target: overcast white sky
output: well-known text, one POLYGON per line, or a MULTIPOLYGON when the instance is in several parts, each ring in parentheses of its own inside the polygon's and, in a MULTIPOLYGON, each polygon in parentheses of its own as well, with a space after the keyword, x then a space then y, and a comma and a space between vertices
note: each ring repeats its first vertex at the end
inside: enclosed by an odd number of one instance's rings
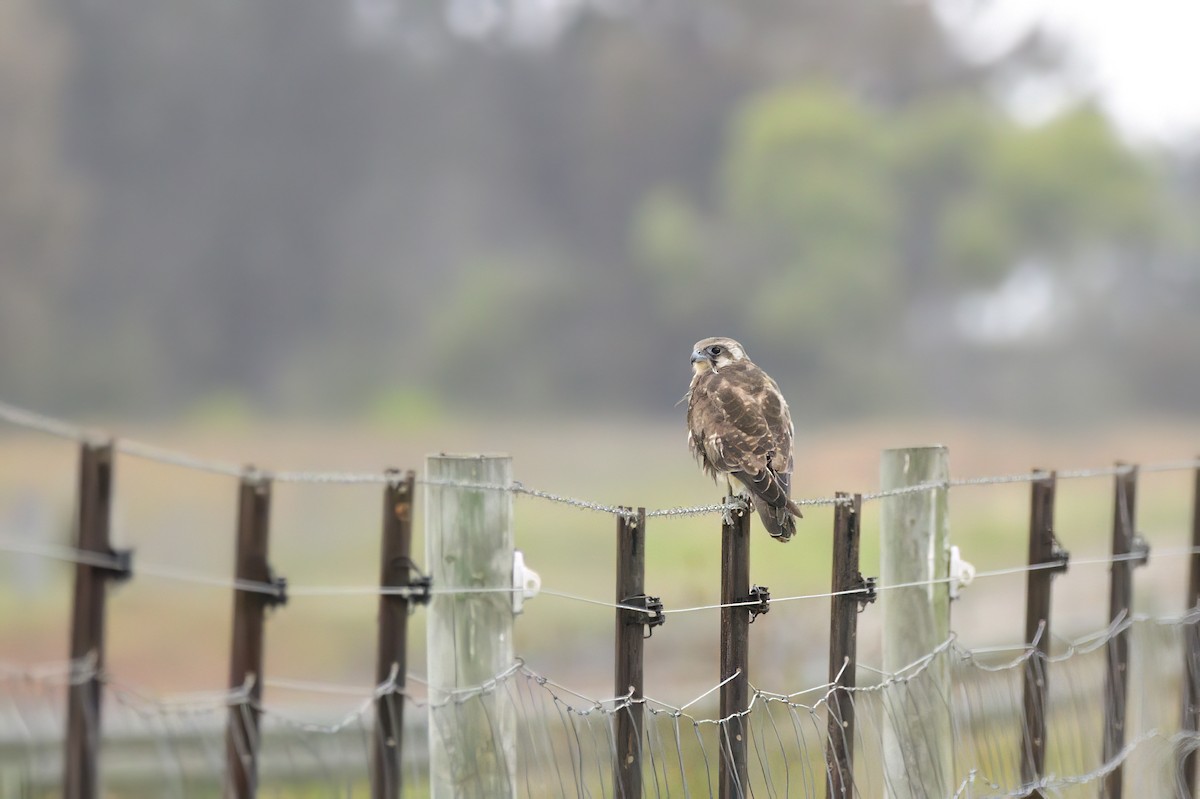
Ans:
POLYGON ((1078 53, 1084 84, 1096 87, 1103 103, 1129 137, 1140 142, 1180 142, 1200 136, 1200 0, 972 0, 946 0, 941 4, 951 20, 964 20, 963 8, 973 9, 966 32, 969 40, 986 49, 1002 46, 1038 21, 1068 41, 1078 53))

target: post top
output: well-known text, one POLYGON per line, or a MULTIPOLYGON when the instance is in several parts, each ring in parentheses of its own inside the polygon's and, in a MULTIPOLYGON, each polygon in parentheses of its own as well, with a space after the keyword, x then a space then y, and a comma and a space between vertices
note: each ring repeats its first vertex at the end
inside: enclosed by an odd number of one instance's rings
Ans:
POLYGON ((931 450, 942 451, 948 450, 947 445, 937 444, 930 444, 921 446, 887 448, 883 450, 883 454, 896 453, 912 453, 931 450))
POLYGON ((441 452, 439 453, 431 453, 426 455, 426 460, 472 460, 476 461, 493 460, 511 460, 511 456, 507 453, 455 453, 441 452))

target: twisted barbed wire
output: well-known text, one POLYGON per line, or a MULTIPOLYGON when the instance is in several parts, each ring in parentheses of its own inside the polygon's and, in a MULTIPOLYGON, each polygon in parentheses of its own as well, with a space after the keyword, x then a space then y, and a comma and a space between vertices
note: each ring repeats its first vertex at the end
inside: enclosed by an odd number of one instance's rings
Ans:
MULTIPOLYGON (((377 472, 272 470, 234 464, 223 460, 206 458, 126 438, 108 437, 62 420, 0 402, 0 419, 13 425, 81 442, 112 441, 115 449, 123 454, 174 466, 232 477, 260 477, 286 483, 333 484, 391 484, 398 478, 395 469, 377 472)), ((416 483, 428 486, 512 493, 580 509, 624 518, 631 522, 637 522, 638 512, 631 508, 567 496, 526 486, 518 481, 502 484, 417 477, 416 483)), ((1050 472, 1034 472, 951 479, 858 494, 863 503, 911 494, 957 487, 1029 482, 1046 477, 1050 472)), ((1106 467, 1060 470, 1055 473, 1059 479, 1080 479, 1127 474, 1136 468, 1143 472, 1161 472, 1200 469, 1200 458, 1159 462, 1138 466, 1123 464, 1106 467)), ((681 518, 709 515, 724 515, 744 500, 735 497, 726 502, 645 510, 647 518, 681 518)), ((800 498, 793 501, 799 506, 829 506, 854 503, 854 496, 800 498)))

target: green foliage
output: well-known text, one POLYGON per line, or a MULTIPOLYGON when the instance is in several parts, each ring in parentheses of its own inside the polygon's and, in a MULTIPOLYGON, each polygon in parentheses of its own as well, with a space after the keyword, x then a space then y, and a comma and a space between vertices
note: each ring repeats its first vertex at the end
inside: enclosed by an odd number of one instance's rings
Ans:
POLYGON ((442 309, 434 321, 429 354, 437 383, 446 402, 453 406, 542 408, 565 395, 548 382, 557 370, 546 369, 548 361, 568 368, 571 360, 562 347, 564 340, 545 335, 547 331, 565 330, 585 297, 560 273, 536 261, 516 258, 505 260, 478 260, 463 270, 461 287, 450 306, 442 309))
MULTIPOLYGON (((504 32, 487 41, 456 37, 434 5, 348 29, 346 15, 322 0, 273 0, 194 11, 184 0, 115 6, 103 16, 56 14, 50 5, 18 0, 0 10, 0 62, 12 78, 1 91, 0 180, 0 341, 0 376, 9 400, 57 411, 174 411, 228 385, 265 410, 357 412, 372 403, 420 416, 417 385, 437 399, 503 410, 621 406, 623 411, 669 408, 679 392, 668 364, 693 340, 716 330, 744 337, 756 356, 810 389, 813 403, 838 412, 854 403, 891 404, 913 386, 892 385, 885 375, 937 385, 938 400, 955 397, 997 371, 954 323, 963 292, 988 292, 1026 261, 1059 268, 1060 283, 1098 262, 1127 277, 1145 269, 1172 282, 1122 294, 1126 315, 1151 328, 1195 330, 1200 240, 1195 233, 1200 173, 1183 155, 1156 161, 1127 147, 1093 108, 1077 108, 1043 125, 1025 127, 1006 116, 993 90, 1011 75, 1054 78, 1055 65, 1029 46, 988 64, 969 59, 928 4, 741 3, 731 0, 611 13, 594 4, 569 4, 560 38, 527 48, 504 32)), ((1059 359, 1091 374, 1087 386, 1122 383, 1120 355, 1076 358, 1066 342, 1092 340, 1107 312, 1098 296, 1080 296, 1059 359)), ((1196 347, 1167 347, 1146 387, 1197 371, 1196 347)), ((1163 352, 1164 335, 1142 332, 1137 347, 1163 352)), ((1047 395, 1079 394, 1065 381, 1047 395)))
POLYGON ((988 165, 999 139, 1006 135, 1012 125, 994 110, 974 98, 944 97, 916 104, 897 115, 889 139, 889 167, 892 179, 892 193, 903 219, 897 244, 904 260, 904 272, 917 290, 926 291, 932 281, 951 287, 993 283, 1011 266, 1014 250, 1009 229, 999 225, 986 183, 988 165))
POLYGON ((887 376, 892 396, 902 395, 924 378, 925 367, 902 369, 897 356, 913 346, 909 334, 950 338, 952 305, 963 292, 998 286, 1018 264, 1030 260, 1075 270, 1083 256, 1114 258, 1162 235, 1163 197, 1149 163, 1122 143, 1104 118, 1089 108, 1073 109, 1039 126, 1023 126, 971 94, 936 96, 884 112, 838 86, 801 84, 764 91, 749 98, 732 119, 711 200, 705 202, 672 189, 649 192, 634 220, 634 257, 653 277, 649 285, 668 321, 691 323, 696 317, 731 319, 755 341, 755 352, 815 377, 839 408, 870 406, 870 387, 887 376), (913 316, 918 311, 939 310, 941 317, 913 316))
POLYGON ((1016 128, 1003 138, 988 165, 989 185, 1013 234, 1027 248, 1066 256, 1083 246, 1127 244, 1154 234, 1159 201, 1149 168, 1119 141, 1108 122, 1095 109, 1081 108, 1065 113, 1042 126, 1030 129, 1016 128))
POLYGON ((377 393, 372 397, 367 406, 366 415, 369 422, 383 428, 400 431, 424 429, 443 422, 444 416, 443 410, 435 395, 427 389, 414 386, 395 386, 377 393))
POLYGON ((1021 127, 975 99, 951 97, 919 103, 892 115, 876 113, 844 92, 823 86, 771 91, 749 102, 737 118, 721 172, 727 221, 751 236, 763 236, 788 246, 783 258, 810 268, 836 270, 852 281, 869 270, 901 269, 905 280, 921 280, 922 273, 955 283, 992 282, 1022 256, 1039 252, 1068 253, 1074 248, 1122 244, 1152 236, 1160 209, 1152 174, 1146 164, 1118 140, 1107 121, 1092 109, 1076 109, 1035 128, 1021 127))
POLYGON ((683 280, 697 276, 703 268, 703 227, 697 213, 678 191, 664 188, 651 192, 642 202, 634 219, 634 228, 631 245, 636 262, 653 273, 657 279, 666 281, 683 280))
POLYGON ((720 206, 726 215, 716 227, 726 235, 726 245, 716 248, 721 257, 734 253, 751 334, 769 350, 786 341, 792 357, 813 363, 822 360, 832 338, 859 339, 876 331, 885 318, 887 299, 895 295, 895 257, 892 249, 898 218, 889 190, 884 141, 878 116, 831 86, 813 86, 770 91, 749 101, 732 124, 728 146, 720 171, 720 206))
POLYGON ((994 109, 974 98, 950 96, 926 100, 901 111, 889 125, 888 148, 889 163, 898 187, 907 194, 948 198, 977 186, 988 149, 1010 124, 994 109))
POLYGON ((1016 256, 1016 243, 1013 239, 1012 230, 998 211, 993 201, 985 195, 977 195, 947 206, 941 225, 937 245, 944 257, 941 271, 955 273, 958 277, 979 278, 968 282, 984 282, 993 284, 1008 271, 1016 256))
POLYGON ((722 169, 723 203, 733 221, 752 235, 764 235, 774 241, 787 242, 800 260, 833 262, 853 268, 883 261, 893 215, 887 192, 882 148, 876 132, 876 119, 842 93, 825 87, 771 92, 750 101, 736 119, 722 169))
POLYGON ((208 393, 194 401, 184 414, 185 421, 202 429, 230 430, 247 428, 257 420, 257 414, 252 404, 244 394, 232 389, 226 389, 208 393))

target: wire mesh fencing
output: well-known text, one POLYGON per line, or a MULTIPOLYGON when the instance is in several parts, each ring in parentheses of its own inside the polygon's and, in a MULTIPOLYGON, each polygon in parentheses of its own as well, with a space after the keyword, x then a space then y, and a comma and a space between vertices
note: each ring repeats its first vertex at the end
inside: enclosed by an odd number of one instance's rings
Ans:
MULTIPOLYGON (((1114 766, 1123 765, 1125 781, 1147 796, 1183 796, 1178 754, 1197 745, 1194 735, 1180 733, 1180 664, 1189 637, 1196 637, 1198 616, 1175 619, 1130 619, 1080 641, 1055 641, 1047 658, 1028 648, 967 650, 951 640, 901 672, 883 676, 863 669, 862 687, 848 690, 855 715, 853 780, 845 797, 1024 797, 1037 788, 1044 796, 1093 797, 1114 766), (1131 685, 1125 747, 1112 762, 1101 758, 1107 646, 1123 631, 1131 634, 1131 685), (1022 775, 1022 757, 1031 742, 1022 707, 1022 685, 1029 670, 1048 683, 1046 776, 1032 783, 1022 775), (938 713, 950 718, 954 745, 943 751, 923 744, 938 713), (919 758, 940 759, 951 784, 947 793, 915 777, 930 770, 919 758)), ((626 797, 616 773, 616 719, 637 709, 645 715, 640 747, 642 794, 655 797, 715 796, 719 765, 726 757, 719 729, 732 726, 749 741, 747 796, 820 797, 831 795, 830 698, 838 689, 827 684, 787 695, 756 688, 747 712, 719 719, 711 693, 682 708, 657 701, 585 697, 519 663, 485 684, 455 691, 436 702, 410 691, 388 693, 382 707, 403 717, 402 796, 428 796, 429 732, 452 737, 444 747, 454 759, 456 796, 494 795, 494 787, 478 782, 493 770, 472 768, 472 763, 502 762, 511 794, 526 797, 626 797), (466 718, 484 719, 492 733, 472 729, 466 718), (507 745, 500 729, 508 724, 516 731, 507 745)), ((105 793, 133 797, 211 797, 222 793, 230 708, 242 700, 234 693, 152 698, 110 681, 103 711, 103 737, 92 730, 91 740, 103 749, 105 793)), ((259 796, 368 796, 370 759, 389 742, 376 739, 375 694, 332 706, 326 701, 260 707, 259 796)), ((0 672, 0 795, 27 797, 55 796, 61 792, 63 724, 67 685, 91 676, 86 662, 0 672)))

